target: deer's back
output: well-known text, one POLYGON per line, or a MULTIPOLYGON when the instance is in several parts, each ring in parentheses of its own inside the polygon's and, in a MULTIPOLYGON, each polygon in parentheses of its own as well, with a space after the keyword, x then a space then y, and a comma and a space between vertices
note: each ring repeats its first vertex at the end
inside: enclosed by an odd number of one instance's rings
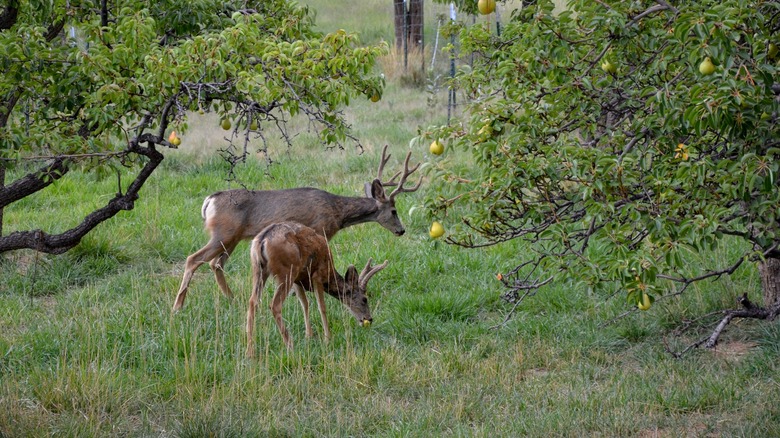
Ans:
POLYGON ((340 210, 344 198, 316 188, 296 188, 292 189, 251 191, 251 190, 239 189, 217 192, 205 199, 202 210, 206 228, 226 234, 225 238, 240 235, 240 239, 252 238, 265 228, 274 223, 289 221, 302 224, 330 237, 341 228, 340 210))
POLYGON ((282 222, 269 225, 259 232, 252 242, 251 251, 260 255, 259 260, 267 275, 273 275, 279 282, 286 276, 293 275, 295 283, 300 284, 305 290, 310 290, 310 280, 316 278, 325 283, 332 265, 332 261, 325 237, 309 227, 293 222, 282 222))

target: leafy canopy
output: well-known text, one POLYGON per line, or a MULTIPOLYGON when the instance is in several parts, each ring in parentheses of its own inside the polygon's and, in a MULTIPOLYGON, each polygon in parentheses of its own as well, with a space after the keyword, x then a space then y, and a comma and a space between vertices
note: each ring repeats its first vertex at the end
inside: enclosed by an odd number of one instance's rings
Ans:
POLYGON ((22 108, 16 107, 2 133, 4 155, 43 148, 50 153, 78 153, 123 147, 104 140, 106 132, 124 139, 128 129, 145 117, 153 116, 147 128, 166 126, 173 117, 184 117, 184 110, 208 109, 209 104, 222 114, 240 106, 244 112, 233 115, 245 118, 253 105, 259 117, 273 109, 293 114, 308 106, 321 107, 323 119, 335 130, 322 131, 323 140, 336 141, 345 139, 345 129, 335 110, 355 93, 372 94, 381 87, 380 79, 368 77, 379 48, 356 48, 356 37, 342 31, 325 36, 314 33, 308 10, 284 1, 242 2, 191 1, 121 2, 121 9, 109 9, 107 24, 99 20, 100 1, 19 1, 19 19, 14 27, 0 33, 0 58, 4 73, 0 82, 0 96, 22 89, 22 98, 34 101, 30 119, 21 118, 22 108), (175 107, 166 120, 161 112, 172 102, 175 107), (55 26, 63 27, 54 39, 46 37, 55 26))
MULTIPOLYGON (((382 46, 360 46, 357 37, 342 30, 325 35, 314 31, 307 8, 282 0, 262 1, 167 0, 159 2, 130 1, 116 2, 82 0, 10 0, 0 5, 0 167, 5 168, 38 159, 44 165, 0 191, 0 208, 46 187, 66 174, 74 163, 88 161, 95 168, 146 163, 135 184, 130 184, 129 193, 108 210, 130 209, 140 187, 162 158, 154 145, 175 146, 170 130, 185 131, 188 111, 215 111, 223 119, 232 119, 231 161, 246 160, 249 137, 267 138, 270 129, 277 129, 289 140, 285 126, 290 117, 300 113, 308 117, 323 143, 341 143, 352 137, 339 109, 357 95, 380 95, 384 80, 373 73, 374 60, 387 49, 382 46)), ((76 243, 71 238, 66 245, 47 240, 41 250, 55 252, 56 245, 66 249, 76 243)), ((0 252, 19 248, 20 243, 0 240, 0 252)))
POLYGON ((456 168, 444 161, 438 169, 442 182, 429 203, 435 217, 463 221, 448 242, 466 246, 490 245, 514 239, 532 241, 530 253, 518 255, 515 267, 502 280, 516 299, 561 273, 593 287, 612 285, 626 289, 630 303, 641 302, 643 292, 660 293, 662 280, 676 281, 681 290, 696 280, 732 271, 746 258, 777 257, 780 238, 780 193, 777 189, 779 141, 778 130, 777 31, 780 26, 780 2, 735 0, 691 2, 639 2, 570 0, 565 10, 556 10, 552 1, 537 1, 514 13, 499 35, 482 25, 459 27, 462 53, 477 54, 472 69, 462 69, 454 82, 471 98, 465 123, 434 128, 423 134, 426 138, 445 138, 455 151, 472 155, 474 167, 456 168), (710 266, 696 272, 683 265, 685 251, 709 251, 727 236, 733 236, 747 243, 726 269, 710 266), (708 57, 715 67, 711 74, 703 74, 698 67, 708 57))

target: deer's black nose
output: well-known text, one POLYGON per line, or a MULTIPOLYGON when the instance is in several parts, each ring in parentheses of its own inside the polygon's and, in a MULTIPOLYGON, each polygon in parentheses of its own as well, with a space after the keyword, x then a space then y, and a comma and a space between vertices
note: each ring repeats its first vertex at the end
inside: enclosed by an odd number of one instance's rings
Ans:
POLYGON ((405 230, 401 229, 403 230, 401 230, 394 233, 398 236, 400 236, 404 235, 405 231, 405 230))

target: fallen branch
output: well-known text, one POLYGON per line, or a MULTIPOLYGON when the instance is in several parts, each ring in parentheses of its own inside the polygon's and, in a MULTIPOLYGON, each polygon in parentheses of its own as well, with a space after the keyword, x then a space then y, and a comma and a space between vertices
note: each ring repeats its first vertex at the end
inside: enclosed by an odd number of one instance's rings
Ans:
MULTIPOLYGON (((725 329, 731 322, 734 318, 746 318, 773 321, 780 313, 780 301, 768 308, 755 305, 750 301, 745 293, 736 300, 743 308, 724 310, 710 315, 719 314, 723 315, 709 336, 703 338, 689 345, 681 351, 677 352, 673 351, 664 339, 664 343, 667 351, 675 357, 679 358, 691 350, 703 346, 708 349, 715 348, 721 335, 725 329)), ((679 336, 693 324, 688 323, 681 329, 675 331, 675 336, 679 336)))
POLYGON ((743 309, 727 310, 723 311, 725 315, 713 332, 704 344, 704 348, 714 348, 716 345, 721 334, 728 324, 735 318, 749 318, 773 321, 780 312, 780 301, 770 308, 766 308, 754 305, 747 297, 747 294, 744 294, 736 301, 743 306, 743 309))

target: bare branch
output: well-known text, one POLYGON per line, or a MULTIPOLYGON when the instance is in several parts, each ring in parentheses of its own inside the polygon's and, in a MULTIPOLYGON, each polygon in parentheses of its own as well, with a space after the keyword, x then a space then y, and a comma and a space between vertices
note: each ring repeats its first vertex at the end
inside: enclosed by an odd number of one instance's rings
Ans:
POLYGON ((679 336, 690 328, 697 321, 714 316, 719 314, 723 316, 715 326, 710 335, 702 338, 697 341, 690 344, 680 351, 675 351, 669 346, 668 341, 664 339, 665 349, 676 358, 680 358, 688 352, 696 348, 703 346, 708 349, 715 348, 721 335, 727 326, 736 318, 744 318, 764 320, 774 320, 780 313, 780 301, 767 308, 756 305, 750 301, 746 293, 737 298, 737 303, 741 305, 742 309, 732 309, 711 313, 694 321, 686 321, 682 327, 675 330, 674 336, 679 336))
POLYGON ((664 0, 655 0, 658 4, 663 6, 668 9, 672 10, 675 14, 679 14, 679 10, 675 7, 664 0))
POLYGON ((658 1, 659 4, 651 7, 636 16, 630 21, 626 25, 626 27, 630 26, 636 23, 645 17, 654 13, 666 10, 673 10, 676 14, 677 10, 669 5, 664 1, 658 1))

